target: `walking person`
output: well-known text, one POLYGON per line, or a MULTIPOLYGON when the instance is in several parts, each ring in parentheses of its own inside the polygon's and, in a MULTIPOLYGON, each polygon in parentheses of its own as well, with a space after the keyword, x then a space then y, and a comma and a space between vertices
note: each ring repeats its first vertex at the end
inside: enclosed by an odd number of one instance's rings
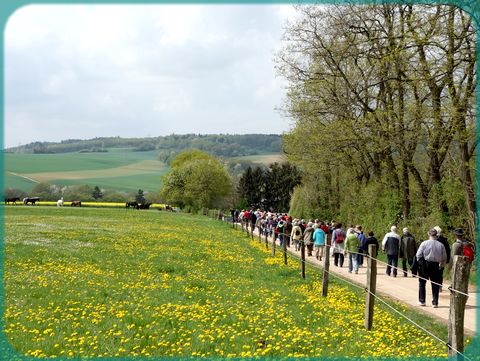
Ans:
POLYGON ((348 273, 352 273, 353 270, 358 275, 358 253, 360 245, 360 240, 358 237, 357 233, 353 231, 347 237, 345 241, 345 254, 348 255, 349 260, 349 264, 348 273))
POLYGON ((300 242, 302 238, 302 231, 300 226, 299 225, 297 220, 294 220, 293 225, 293 227, 290 236, 293 242, 295 249, 295 251, 298 251, 300 248, 300 242))
POLYGON ((471 264, 473 262, 476 252, 475 245, 471 242, 466 239, 465 238, 464 230, 461 228, 455 228, 454 233, 456 239, 452 246, 451 251, 451 257, 457 255, 466 256, 471 264))
POLYGON ((367 252, 366 243, 366 238, 362 230, 362 226, 360 225, 356 225, 355 230, 355 232, 359 240, 359 247, 357 257, 357 262, 360 268, 363 264, 364 256, 367 252))
POLYGON ((314 227, 313 229, 314 225, 312 222, 308 222, 307 226, 303 235, 303 241, 307 249, 307 256, 312 256, 313 246, 313 234, 315 230, 314 227))
POLYGON ((249 221, 251 228, 252 235, 255 229, 257 220, 257 216, 256 211, 255 213, 253 209, 249 212, 249 221))
POLYGON ((285 216, 284 235, 284 240, 287 244, 288 249, 289 248, 291 243, 291 234, 293 226, 292 221, 292 217, 290 216, 285 216))
POLYGON ((410 233, 407 227, 403 228, 403 234, 401 238, 400 249, 400 257, 402 260, 402 266, 404 277, 408 277, 407 263, 409 264, 411 272, 413 277, 416 277, 417 271, 417 265, 415 261, 416 259, 416 253, 418 249, 414 236, 410 233))
POLYGON ((387 254, 387 266, 386 273, 389 277, 393 272, 393 276, 393 277, 397 277, 398 259, 400 245, 400 241, 401 241, 400 237, 397 233, 397 227, 392 225, 391 231, 386 234, 385 235, 382 241, 382 247, 383 251, 387 254), (392 273, 392 269, 393 267, 393 271, 392 273))
MULTIPOLYGON (((314 244, 315 252, 315 256, 317 260, 321 261, 324 254, 325 245, 327 241, 327 236, 323 229, 320 227, 316 228, 313 235, 314 244)), ((326 258, 330 255, 325 255, 326 258)))
POLYGON ((421 243, 416 254, 416 258, 419 264, 419 285, 419 306, 426 306, 426 283, 429 278, 431 283, 432 293, 432 307, 437 309, 439 295, 441 275, 441 270, 445 265, 447 258, 445 247, 437 239, 438 235, 436 229, 431 229, 428 233, 429 239, 421 243))
POLYGON ((334 265, 337 266, 343 267, 344 259, 344 247, 345 233, 343 229, 342 228, 342 224, 340 223, 336 225, 334 230, 332 234, 332 246, 334 258, 334 265))
MULTIPOLYGON (((435 226, 434 228, 437 232, 437 238, 440 243, 442 243, 445 248, 447 254, 447 258, 446 265, 448 265, 450 261, 450 256, 451 252, 449 243, 447 239, 447 238, 442 235, 442 230, 439 226, 435 226)), ((440 284, 444 285, 443 284, 443 280, 444 266, 441 270, 441 275, 440 284)), ((442 287, 440 287, 440 292, 442 292, 442 287)))
POLYGON ((283 247, 284 238, 284 226, 285 222, 280 217, 278 220, 277 226, 275 229, 279 239, 280 247, 283 247))
POLYGON ((379 248, 379 244, 377 239, 378 238, 374 237, 374 233, 373 231, 369 231, 368 234, 368 236, 365 243, 365 247, 368 254, 369 245, 372 244, 376 246, 376 251, 374 257, 376 258, 378 255, 379 248))

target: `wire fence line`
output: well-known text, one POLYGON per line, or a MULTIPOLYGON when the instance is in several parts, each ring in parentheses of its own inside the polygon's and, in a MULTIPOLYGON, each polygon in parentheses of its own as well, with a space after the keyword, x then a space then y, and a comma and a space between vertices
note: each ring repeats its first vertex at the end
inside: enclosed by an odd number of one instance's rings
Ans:
MULTIPOLYGON (((405 319, 410 323, 447 347, 458 355, 469 361, 473 361, 473 360, 447 342, 438 337, 398 310, 366 287, 361 286, 347 279, 325 269, 322 264, 318 264, 306 259, 303 259, 290 251, 289 252, 285 246, 279 248, 286 258, 288 256, 300 262, 304 267, 306 263, 313 268, 320 269, 324 272, 354 287, 365 291, 387 307, 391 309, 405 319)), ((254 229, 257 228, 258 232, 259 241, 262 242, 262 232, 265 237, 266 244, 271 243, 274 248, 277 240, 276 233, 272 230, 266 231, 266 228, 262 227, 254 227, 250 226, 252 240, 254 237, 254 229), (269 242, 268 238, 272 238, 269 242)), ((380 261, 371 255, 355 252, 347 252, 352 254, 359 255, 369 258, 377 262, 388 265, 387 263, 380 261)), ((282 237, 280 246, 285 245, 287 241, 292 239, 291 234, 280 233, 282 237)), ((464 296, 468 297, 468 294, 455 289, 451 286, 447 287, 452 293, 455 292, 464 296)), ((242 231, 245 230, 249 235, 248 224, 241 223, 242 231)), ((328 250, 331 246, 326 243, 325 249, 328 250)), ((329 251, 323 256, 330 257, 329 251)), ((428 281, 428 279, 421 277, 417 278, 428 281)), ((301 248, 306 246, 300 242, 301 248)), ((443 285, 436 283, 438 285, 443 286, 443 285)), ((394 267, 398 270, 400 268, 394 267)))
MULTIPOLYGON (((437 285, 440 287, 446 287, 450 292, 454 292, 462 295, 469 298, 469 294, 455 289, 450 285, 441 284, 430 280, 430 279, 421 276, 417 274, 415 277, 422 280, 429 281, 433 284, 437 285)), ((374 258, 377 262, 388 266, 388 263, 378 259, 379 258, 373 257, 367 253, 351 252, 347 252, 356 255, 360 255, 366 258, 374 258)), ((390 267, 398 272, 404 272, 403 268, 400 268, 397 266, 390 265, 390 267)), ((283 237, 290 237, 292 236, 285 233, 282 233, 283 237)), ((274 241, 276 241, 275 238, 274 241)))
MULTIPOLYGON (((430 279, 421 276, 417 274, 417 275, 413 276, 418 279, 423 279, 421 280, 429 281, 433 284, 437 285, 441 287, 446 287, 449 291, 457 293, 467 297, 469 297, 469 294, 452 288, 452 285, 441 284, 430 280, 430 279)), ((366 258, 374 258, 377 262, 388 266, 388 263, 371 256, 369 254, 365 254, 357 252, 347 252, 350 253, 358 255, 361 255, 366 258)), ((391 268, 397 270, 397 272, 404 272, 403 268, 395 267, 397 266, 390 265, 391 268)))

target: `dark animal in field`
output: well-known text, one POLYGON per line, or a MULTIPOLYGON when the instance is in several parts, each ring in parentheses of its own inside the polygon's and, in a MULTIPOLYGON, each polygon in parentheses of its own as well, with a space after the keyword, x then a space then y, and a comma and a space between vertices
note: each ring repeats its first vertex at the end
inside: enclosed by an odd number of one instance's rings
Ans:
POLYGON ((81 207, 81 201, 72 201, 71 204, 71 206, 75 207, 79 206, 77 207, 81 207))
POLYGON ((11 203, 16 204, 17 201, 20 201, 20 198, 18 197, 8 197, 10 198, 5 198, 5 204, 7 204, 11 203))
POLYGON ((138 208, 136 209, 149 209, 152 204, 153 203, 140 203, 142 204, 138 204, 138 208))
POLYGON ((41 200, 40 199, 39 197, 27 197, 23 199, 23 203, 26 205, 28 205, 30 203, 33 205, 37 204, 35 203, 41 200))
POLYGON ((129 201, 131 202, 126 202, 125 206, 127 207, 125 208, 129 208, 132 207, 138 209, 138 205, 139 206, 137 202, 135 201, 129 201))

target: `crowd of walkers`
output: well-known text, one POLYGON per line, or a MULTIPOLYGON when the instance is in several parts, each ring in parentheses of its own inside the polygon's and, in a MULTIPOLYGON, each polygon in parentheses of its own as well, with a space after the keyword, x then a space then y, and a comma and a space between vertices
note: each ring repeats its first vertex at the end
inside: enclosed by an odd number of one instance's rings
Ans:
POLYGON ((419 306, 426 306, 426 286, 427 280, 431 280, 432 294, 432 307, 437 308, 439 295, 445 269, 454 255, 464 255, 472 264, 475 254, 475 244, 466 240, 463 228, 456 228, 453 233, 455 240, 451 247, 440 226, 436 226, 428 231, 428 239, 418 243, 407 227, 403 228, 400 236, 396 226, 391 226, 390 231, 386 233, 380 244, 372 230, 365 235, 361 225, 343 227, 342 223, 333 221, 327 222, 316 219, 305 220, 294 218, 287 214, 281 214, 251 209, 253 210, 231 210, 231 215, 235 221, 247 224, 253 232, 256 227, 260 235, 271 237, 283 247, 293 247, 298 251, 303 243, 306 249, 308 257, 314 257, 321 261, 323 257, 333 256, 335 267, 343 267, 345 258, 348 258, 348 272, 358 274, 359 267, 363 266, 364 258, 368 253, 369 245, 375 245, 376 253, 372 256, 377 257, 380 249, 385 253, 387 260, 386 275, 390 277, 397 277, 400 259, 403 277, 408 277, 409 270, 413 278, 418 276, 419 282, 419 306), (328 245, 330 254, 326 254, 326 245, 328 245))

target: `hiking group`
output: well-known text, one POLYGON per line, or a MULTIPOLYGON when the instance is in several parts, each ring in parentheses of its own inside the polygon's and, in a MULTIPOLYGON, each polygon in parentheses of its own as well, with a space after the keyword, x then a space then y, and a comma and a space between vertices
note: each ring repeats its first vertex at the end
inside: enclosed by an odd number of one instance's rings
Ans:
POLYGON ((308 257, 314 257, 321 261, 323 257, 332 256, 336 267, 343 267, 345 258, 348 257, 348 272, 358 274, 359 267, 363 266, 364 258, 368 256, 368 249, 370 244, 376 245, 376 258, 379 251, 380 247, 387 259, 386 276, 397 277, 399 258, 402 264, 403 277, 408 277, 409 270, 414 278, 418 276, 419 282, 419 306, 426 306, 426 286, 427 280, 431 280, 432 296, 432 307, 437 308, 445 268, 450 264, 450 259, 456 255, 466 256, 471 264, 475 255, 475 245, 466 239, 464 229, 456 228, 453 233, 455 241, 451 246, 440 227, 436 226, 428 231, 428 239, 418 243, 407 227, 402 229, 402 235, 398 234, 397 226, 392 226, 384 236, 380 245, 373 231, 369 231, 367 237, 363 231, 361 225, 350 225, 346 230, 342 227, 342 223, 333 222, 324 222, 317 219, 308 221, 296 219, 287 214, 282 214, 253 210, 231 210, 232 217, 237 222, 249 225, 253 233, 254 228, 259 228, 259 234, 271 237, 282 247, 285 243, 288 248, 292 245, 298 251, 303 243, 306 248, 308 257), (325 245, 330 246, 330 255, 325 255, 325 245))

